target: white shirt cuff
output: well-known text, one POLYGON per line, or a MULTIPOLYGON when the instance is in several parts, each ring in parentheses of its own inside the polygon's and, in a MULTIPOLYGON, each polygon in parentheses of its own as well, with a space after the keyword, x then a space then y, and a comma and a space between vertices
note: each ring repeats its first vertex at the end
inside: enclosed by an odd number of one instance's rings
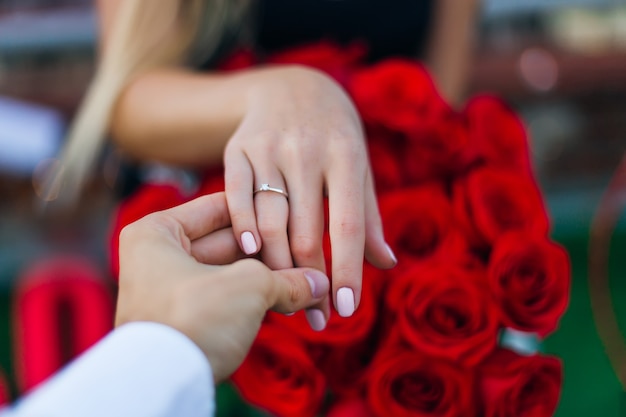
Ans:
POLYGON ((152 417, 206 417, 214 415, 214 388, 211 367, 201 350, 185 335, 165 325, 149 322, 136 322, 121 326, 51 379, 37 388, 6 414, 0 413, 4 417, 38 416, 43 417, 109 417, 113 416, 152 417))

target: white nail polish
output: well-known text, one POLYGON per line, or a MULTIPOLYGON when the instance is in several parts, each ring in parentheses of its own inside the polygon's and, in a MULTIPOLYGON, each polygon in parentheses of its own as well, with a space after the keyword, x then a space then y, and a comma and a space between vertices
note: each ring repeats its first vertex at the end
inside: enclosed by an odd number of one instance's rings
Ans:
POLYGON ((394 265, 398 263, 397 259, 394 253, 391 248, 388 244, 386 244, 386 248, 391 259, 393 260, 394 264, 394 265))
POLYGON ((345 317, 350 317, 354 313, 355 309, 355 303, 353 290, 347 287, 342 287, 337 292, 337 309, 340 316, 345 317))
POLYGON ((256 253, 257 249, 257 246, 255 241, 254 236, 251 232, 247 231, 241 234, 241 241, 243 249, 245 254, 250 255, 256 253))
POLYGON ((313 330, 318 331, 323 330, 326 326, 326 320, 322 311, 318 309, 310 309, 305 312, 307 320, 313 330))

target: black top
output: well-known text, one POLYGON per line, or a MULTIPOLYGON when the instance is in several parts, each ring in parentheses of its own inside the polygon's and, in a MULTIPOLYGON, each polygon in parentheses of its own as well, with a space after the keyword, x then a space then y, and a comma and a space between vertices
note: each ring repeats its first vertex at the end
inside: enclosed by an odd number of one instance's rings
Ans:
POLYGON ((361 39, 369 45, 369 59, 374 60, 394 55, 417 57, 421 54, 431 19, 433 1, 428 0, 259 0, 256 46, 262 51, 270 52, 304 43, 328 39, 343 43, 361 39))
MULTIPOLYGON (((269 53, 307 43, 323 40, 331 40, 344 44, 359 40, 366 42, 369 50, 368 59, 374 61, 391 56, 420 57, 431 19, 433 0, 255 0, 252 17, 255 21, 253 33, 255 48, 259 53, 269 53)), ((237 45, 239 37, 236 29, 234 33, 226 33, 214 56, 196 68, 203 70, 212 68, 222 59, 229 55, 237 45)), ((127 166, 127 171, 117 187, 123 196, 129 195, 139 183, 136 166, 127 166)))
MULTIPOLYGON (((250 30, 246 30, 248 41, 252 41, 254 49, 261 54, 275 52, 287 48, 323 40, 330 40, 344 45, 354 41, 364 41, 368 47, 368 60, 373 61, 392 56, 399 56, 421 58, 425 41, 429 31, 434 0, 256 0, 250 17, 253 21, 250 30)), ((203 70, 211 69, 230 54, 241 40, 242 28, 234 28, 229 32, 225 33, 215 53, 196 68, 203 70)))

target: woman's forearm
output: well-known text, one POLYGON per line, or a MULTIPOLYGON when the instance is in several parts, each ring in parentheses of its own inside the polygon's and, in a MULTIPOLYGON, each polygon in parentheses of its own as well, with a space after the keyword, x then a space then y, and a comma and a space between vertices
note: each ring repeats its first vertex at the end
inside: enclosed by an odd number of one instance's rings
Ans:
POLYGON ((458 104, 463 101, 463 96, 466 92, 467 73, 474 44, 474 38, 476 27, 476 22, 481 0, 439 0, 435 5, 433 30, 431 34, 427 52, 427 60, 442 93, 452 104, 458 104))
POLYGON ((260 82, 281 77, 288 68, 269 68, 253 69, 230 74, 198 73, 179 68, 154 70, 137 77, 123 91, 114 108, 110 126, 110 131, 115 142, 129 154, 142 160, 153 160, 185 166, 204 166, 221 162, 225 146, 244 115, 250 91, 260 82))

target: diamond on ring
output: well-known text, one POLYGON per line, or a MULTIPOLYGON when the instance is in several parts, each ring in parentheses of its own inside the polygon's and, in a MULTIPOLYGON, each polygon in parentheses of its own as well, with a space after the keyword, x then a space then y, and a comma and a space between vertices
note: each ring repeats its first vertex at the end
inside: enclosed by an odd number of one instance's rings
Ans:
POLYGON ((273 187, 272 187, 267 183, 263 183, 259 188, 255 190, 253 194, 255 194, 259 192, 268 191, 277 193, 282 195, 288 198, 288 193, 284 190, 279 188, 273 187))

